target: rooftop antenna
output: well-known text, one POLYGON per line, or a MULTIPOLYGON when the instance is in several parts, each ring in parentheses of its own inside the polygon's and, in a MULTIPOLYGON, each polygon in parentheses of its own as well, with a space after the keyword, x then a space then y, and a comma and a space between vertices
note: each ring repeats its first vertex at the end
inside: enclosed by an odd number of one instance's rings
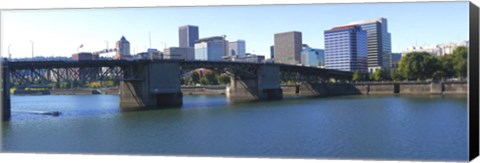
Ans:
POLYGON ((151 32, 149 30, 149 48, 151 48, 151 32))

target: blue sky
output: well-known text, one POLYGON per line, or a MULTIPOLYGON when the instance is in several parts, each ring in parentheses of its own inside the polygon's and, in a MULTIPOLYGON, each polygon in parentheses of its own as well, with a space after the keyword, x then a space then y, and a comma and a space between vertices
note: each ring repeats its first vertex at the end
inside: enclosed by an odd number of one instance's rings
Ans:
POLYGON ((389 31, 392 35, 392 52, 400 52, 409 46, 418 45, 457 42, 468 40, 468 2, 424 2, 422 3, 385 3, 339 4, 293 5, 255 6, 194 7, 124 8, 96 9, 16 10, 3 11, 1 19, 2 31, 2 54, 8 54, 8 46, 13 57, 24 57, 31 56, 31 39, 34 44, 35 55, 50 56, 69 56, 77 51, 78 47, 83 43, 84 47, 79 51, 95 51, 103 49, 107 46, 106 40, 111 48, 115 43, 123 35, 131 42, 131 53, 145 51, 149 46, 149 31, 151 34, 151 48, 163 49, 165 47, 178 46, 178 27, 187 24, 199 26, 200 37, 226 35, 229 41, 241 39, 246 41, 247 52, 264 55, 269 59, 269 46, 273 44, 274 33, 296 30, 302 32, 303 42, 315 48, 324 48, 324 42, 323 31, 336 26, 345 25, 354 21, 382 17, 387 18, 389 31))

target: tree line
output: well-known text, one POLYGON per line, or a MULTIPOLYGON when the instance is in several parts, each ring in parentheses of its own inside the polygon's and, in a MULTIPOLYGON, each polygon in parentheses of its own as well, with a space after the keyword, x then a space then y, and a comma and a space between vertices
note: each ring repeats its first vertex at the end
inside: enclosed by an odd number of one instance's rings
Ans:
POLYGON ((181 84, 184 85, 195 85, 199 84, 204 85, 211 85, 228 84, 230 81, 230 77, 228 76, 224 73, 219 74, 212 71, 205 71, 205 72, 202 77, 202 75, 196 71, 191 71, 189 77, 190 77, 188 80, 184 77, 181 78, 181 84))
POLYGON ((411 52, 404 55, 399 62, 398 68, 390 71, 384 69, 380 69, 371 74, 364 74, 357 72, 354 73, 352 77, 352 81, 416 81, 421 81, 429 79, 436 80, 444 80, 450 78, 466 79, 467 73, 467 62, 468 48, 464 46, 456 47, 453 52, 444 56, 433 56, 426 52, 411 52))
MULTIPOLYGON (((46 85, 51 88, 61 89, 80 88, 92 88, 111 87, 116 87, 119 85, 119 81, 114 80, 100 81, 79 81, 76 80, 72 81, 66 81, 52 82, 46 85)), ((25 90, 44 90, 48 88, 30 88, 26 87, 25 90)), ((21 83, 12 83, 13 87, 11 88, 18 88, 20 84, 21 83)))

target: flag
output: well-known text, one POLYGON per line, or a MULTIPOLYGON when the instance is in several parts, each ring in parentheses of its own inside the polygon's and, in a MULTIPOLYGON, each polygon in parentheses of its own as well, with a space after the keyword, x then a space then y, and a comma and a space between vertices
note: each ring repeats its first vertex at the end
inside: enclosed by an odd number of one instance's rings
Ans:
POLYGON ((78 47, 81 48, 83 47, 83 44, 82 44, 78 47))

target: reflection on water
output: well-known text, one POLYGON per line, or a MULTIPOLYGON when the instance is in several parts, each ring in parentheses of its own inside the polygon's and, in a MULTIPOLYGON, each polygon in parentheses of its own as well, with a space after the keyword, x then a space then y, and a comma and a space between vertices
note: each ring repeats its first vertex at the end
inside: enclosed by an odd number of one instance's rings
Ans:
POLYGON ((467 160, 467 97, 418 96, 352 96, 321 98, 310 98, 286 97, 286 100, 235 104, 229 104, 224 96, 184 96, 184 103, 181 109, 167 109, 132 112, 121 112, 119 108, 119 97, 114 95, 83 95, 73 96, 54 95, 50 96, 12 96, 12 120, 3 124, 3 150, 10 152, 29 152, 125 154, 184 155, 217 156, 282 157, 344 158, 430 160, 467 160), (57 117, 39 114, 32 114, 27 111, 45 112, 60 111, 61 115, 57 117))

